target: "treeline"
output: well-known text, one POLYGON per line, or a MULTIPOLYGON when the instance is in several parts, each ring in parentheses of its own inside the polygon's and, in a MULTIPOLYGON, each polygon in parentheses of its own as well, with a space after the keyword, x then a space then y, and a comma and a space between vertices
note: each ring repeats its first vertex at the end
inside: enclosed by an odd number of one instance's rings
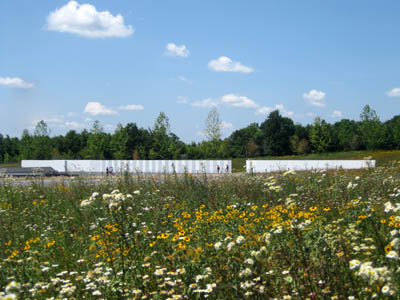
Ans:
POLYGON ((32 134, 27 130, 23 131, 21 138, 0 135, 0 162, 7 162, 18 161, 22 159, 205 159, 268 156, 359 150, 389 150, 400 149, 400 114, 385 122, 381 122, 376 113, 370 106, 365 105, 358 121, 343 119, 333 124, 328 123, 319 117, 315 118, 314 123, 304 126, 300 124, 296 124, 289 118, 282 116, 277 110, 270 113, 266 120, 260 124, 253 123, 246 127, 235 131, 228 137, 224 139, 220 138, 220 123, 215 109, 211 118, 206 121, 206 132, 212 132, 204 142, 186 144, 180 140, 178 136, 171 132, 168 117, 161 112, 153 127, 148 129, 140 128, 134 123, 129 123, 125 126, 119 124, 113 134, 106 133, 99 122, 95 121, 90 131, 84 130, 80 132, 73 130, 69 131, 64 135, 50 137, 50 130, 44 121, 40 121, 32 134))

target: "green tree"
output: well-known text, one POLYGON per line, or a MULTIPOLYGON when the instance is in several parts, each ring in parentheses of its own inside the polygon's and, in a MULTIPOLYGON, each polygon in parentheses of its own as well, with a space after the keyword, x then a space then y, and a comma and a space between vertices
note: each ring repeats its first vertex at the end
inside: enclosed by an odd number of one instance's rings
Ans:
POLYGON ((4 142, 4 138, 2 134, 0 134, 0 162, 3 162, 4 160, 5 151, 4 142))
POLYGON ((275 110, 270 113, 268 117, 260 126, 261 132, 262 130, 261 148, 264 155, 271 155, 275 156, 280 155, 286 155, 291 154, 291 147, 290 138, 294 133, 295 129, 293 121, 289 118, 280 116, 279 110, 275 110))
POLYGON ((316 117, 313 125, 311 126, 310 131, 310 138, 312 151, 317 153, 329 151, 328 150, 331 144, 331 133, 329 129, 329 127, 325 120, 323 120, 319 117, 316 117))
POLYGON ((110 135, 104 132, 103 128, 98 120, 96 120, 93 125, 89 134, 88 135, 86 148, 85 155, 87 159, 108 159, 112 158, 110 147, 110 143, 111 139, 110 135))
POLYGON ((33 151, 32 142, 33 138, 32 137, 27 129, 24 129, 22 133, 19 145, 19 150, 21 158, 22 159, 32 159, 33 157, 33 151))
POLYGON ((360 135, 357 124, 358 123, 353 120, 344 119, 335 123, 334 126, 338 142, 338 146, 337 151, 342 151, 359 150, 359 139, 360 135))
POLYGON ((385 122, 384 125, 389 136, 389 140, 392 142, 388 145, 390 149, 400 149, 400 115, 396 115, 398 116, 395 116, 391 119, 385 122))
POLYGON ((83 142, 82 138, 82 134, 77 133, 75 130, 72 130, 68 131, 64 138, 62 152, 65 153, 65 156, 72 159, 76 159, 79 158, 79 154, 82 149, 83 149, 85 145, 83 142))
POLYGON ((157 118, 153 127, 152 134, 152 150, 149 154, 149 158, 154 159, 168 159, 172 158, 172 153, 169 152, 170 146, 171 141, 169 135, 171 133, 170 130, 169 118, 161 111, 157 118))
POLYGON ((359 127, 361 135, 361 139, 363 147, 368 150, 373 150, 386 148, 385 147, 386 142, 387 144, 385 128, 386 129, 380 121, 377 115, 375 110, 372 109, 369 105, 365 105, 361 114, 360 115, 360 120, 359 127))
POLYGON ((47 125, 43 120, 42 120, 37 123, 37 124, 34 131, 34 135, 32 141, 33 158, 42 160, 45 159, 51 159, 52 153, 52 148, 50 136, 50 130, 47 125))
POLYGON ((132 153, 130 149, 129 148, 129 136, 127 130, 119 123, 116 128, 111 138, 111 149, 113 158, 118 159, 132 159, 132 153))
POLYGON ((258 148, 255 142, 257 135, 260 131, 257 123, 253 123, 248 126, 244 128, 236 130, 232 133, 228 139, 229 143, 229 153, 231 157, 242 157, 249 156, 253 157, 257 156, 258 148))
POLYGON ((221 123, 220 119, 219 114, 216 108, 212 108, 208 114, 206 119, 205 124, 204 134, 209 141, 211 141, 215 142, 220 140, 221 138, 221 123))

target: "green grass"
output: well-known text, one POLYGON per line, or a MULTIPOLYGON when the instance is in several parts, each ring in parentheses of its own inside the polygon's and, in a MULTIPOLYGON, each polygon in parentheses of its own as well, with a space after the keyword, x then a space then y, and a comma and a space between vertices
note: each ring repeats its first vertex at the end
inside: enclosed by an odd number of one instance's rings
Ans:
MULTIPOLYGON (((277 156, 271 156, 252 158, 250 159, 259 160, 326 160, 361 160, 367 157, 371 157, 371 159, 376 160, 376 165, 380 166, 391 161, 400 160, 400 150, 394 151, 356 151, 344 152, 322 153, 318 153, 305 155, 277 156)), ((236 158, 232 160, 232 167, 234 172, 240 172, 245 171, 245 166, 247 158, 236 158)))
POLYGON ((4 168, 19 167, 21 166, 21 163, 19 162, 12 162, 8 163, 0 163, 0 168, 4 168))

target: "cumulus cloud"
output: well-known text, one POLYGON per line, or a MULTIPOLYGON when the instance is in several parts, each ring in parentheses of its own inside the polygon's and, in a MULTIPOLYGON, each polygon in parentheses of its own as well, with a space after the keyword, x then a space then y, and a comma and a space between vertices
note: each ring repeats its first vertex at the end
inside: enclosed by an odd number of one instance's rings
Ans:
POLYGON ((22 79, 17 77, 0 77, 0 85, 7 86, 7 87, 16 88, 29 89, 34 87, 34 85, 35 84, 26 82, 22 79))
POLYGON ((132 104, 131 105, 121 106, 117 109, 122 110, 127 110, 131 111, 140 110, 144 110, 144 107, 142 105, 138 105, 132 104))
POLYGON ((400 97, 400 88, 393 88, 392 90, 386 93, 387 96, 392 97, 400 97))
POLYGON ((273 108, 267 106, 263 106, 263 107, 258 108, 255 113, 257 115, 268 115, 271 111, 272 113, 273 108))
POLYGON ((255 114, 258 115, 267 115, 273 111, 275 110, 279 110, 282 115, 288 117, 294 116, 292 115, 295 114, 291 111, 288 111, 284 106, 283 104, 277 104, 273 107, 263 106, 256 110, 255 114))
POLYGON ((165 55, 170 56, 186 57, 189 56, 190 52, 189 51, 186 47, 185 45, 177 46, 176 44, 172 43, 168 43, 166 46, 166 48, 165 55))
POLYGON ((134 30, 131 25, 124 25, 124 18, 119 14, 114 16, 108 11, 97 11, 96 7, 90 4, 80 4, 75 1, 70 1, 65 5, 50 13, 47 18, 47 29, 49 30, 61 32, 66 32, 89 38, 99 38, 122 37, 126 37, 133 34, 134 30))
POLYGON ((88 102, 84 110, 84 113, 87 113, 93 115, 115 115, 118 113, 114 110, 110 109, 98 102, 88 102))
POLYGON ((331 116, 334 118, 341 118, 342 116, 342 112, 337 110, 335 110, 333 111, 331 116))
POLYGON ((67 121, 64 123, 64 127, 76 129, 82 129, 86 126, 83 124, 78 122, 72 121, 67 121))
POLYGON ((217 99, 207 98, 203 100, 194 101, 190 102, 186 97, 179 96, 177 102, 180 104, 188 104, 195 107, 208 108, 216 107, 221 104, 225 104, 230 106, 242 108, 257 108, 260 106, 252 100, 246 97, 233 94, 228 94, 221 97, 221 99, 217 99))
POLYGON ((294 113, 293 112, 286 109, 283 104, 276 104, 274 107, 274 109, 279 110, 282 115, 288 117, 290 117, 294 115, 294 113))
POLYGON ((221 98, 222 102, 235 107, 246 108, 257 108, 260 106, 252 100, 244 96, 241 96, 233 94, 228 94, 226 95, 225 95, 221 98))
POLYGON ((208 108, 217 107, 219 103, 215 100, 210 98, 208 98, 203 100, 191 102, 190 105, 191 105, 195 107, 208 108))
POLYGON ((311 90, 307 93, 303 93, 303 98, 310 104, 314 106, 320 107, 324 107, 325 105, 324 101, 323 103, 323 99, 324 99, 326 94, 324 92, 313 89, 314 90, 311 90))
POLYGON ((254 71, 253 69, 244 65, 243 65, 239 62, 232 61, 229 57, 222 56, 217 59, 211 60, 208 64, 209 69, 210 69, 217 72, 233 72, 250 73, 254 71))

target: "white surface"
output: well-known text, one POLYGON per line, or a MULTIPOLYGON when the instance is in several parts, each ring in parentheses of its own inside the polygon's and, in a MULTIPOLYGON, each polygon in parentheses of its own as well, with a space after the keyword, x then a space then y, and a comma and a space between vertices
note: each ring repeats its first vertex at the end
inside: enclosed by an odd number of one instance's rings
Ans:
POLYGON ((76 172, 99 173, 105 173, 107 167, 112 167, 114 174, 124 172, 127 170, 132 173, 173 173, 174 171, 177 173, 184 173, 185 171, 189 173, 217 173, 217 165, 220 165, 220 173, 231 173, 232 169, 232 162, 229 160, 21 160, 21 167, 51 167, 60 172, 76 172), (226 171, 226 166, 228 166, 228 171, 226 171))
POLYGON ((251 173, 262 173, 282 171, 293 170, 301 170, 324 169, 358 169, 371 167, 375 167, 375 160, 246 160, 246 172, 251 173))

